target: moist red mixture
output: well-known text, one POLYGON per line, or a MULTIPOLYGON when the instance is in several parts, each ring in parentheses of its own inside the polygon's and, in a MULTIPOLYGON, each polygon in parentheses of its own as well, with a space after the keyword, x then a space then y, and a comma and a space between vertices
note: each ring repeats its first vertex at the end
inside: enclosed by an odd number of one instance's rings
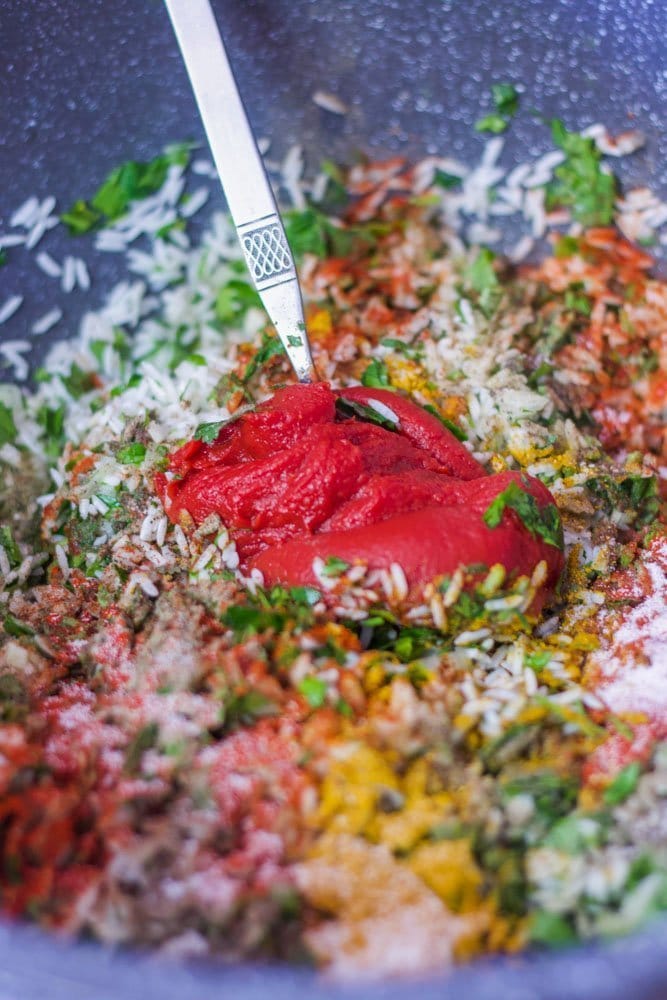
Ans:
POLYGON ((195 439, 174 453, 170 460, 171 479, 161 476, 156 484, 172 522, 201 523, 212 513, 219 514, 234 538, 244 570, 260 569, 267 583, 317 583, 312 561, 333 557, 379 569, 400 564, 412 589, 461 566, 503 564, 509 576, 530 575, 540 560, 546 561, 547 574, 535 602, 539 608, 554 588, 564 564, 561 549, 531 531, 513 509, 505 509, 499 523, 491 528, 483 518, 491 503, 513 483, 534 500, 540 512, 555 502, 547 488, 536 478, 510 471, 490 476, 446 427, 427 411, 388 390, 355 387, 336 393, 325 383, 284 388, 252 412, 225 426, 211 445, 195 439), (350 403, 380 414, 394 430, 359 418, 350 415, 350 403))

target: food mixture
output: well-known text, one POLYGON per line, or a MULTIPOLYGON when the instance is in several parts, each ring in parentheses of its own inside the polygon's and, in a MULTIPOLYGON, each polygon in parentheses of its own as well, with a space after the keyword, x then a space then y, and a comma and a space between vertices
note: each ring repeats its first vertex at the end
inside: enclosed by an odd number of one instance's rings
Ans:
MULTIPOLYGON (((181 146, 150 164, 124 164, 93 197, 62 216, 74 234, 94 231, 99 251, 125 251, 131 276, 85 317, 78 334, 53 347, 30 388, 0 386, 0 804, 1 904, 5 913, 106 942, 148 946, 173 955, 306 961, 348 978, 439 970, 481 954, 567 944, 631 931, 667 907, 667 537, 662 516, 666 460, 667 285, 653 274, 650 254, 626 237, 647 238, 649 193, 620 196, 600 153, 617 151, 610 137, 573 134, 554 122, 556 149, 532 167, 498 170, 502 140, 492 138, 476 171, 433 157, 411 168, 400 159, 326 171, 287 217, 288 234, 299 260, 308 327, 321 383, 300 387, 247 279, 231 224, 219 213, 193 244, 185 227, 207 194, 183 193, 189 152, 181 146), (494 241, 491 223, 520 192, 536 236, 551 235, 540 263, 502 257, 461 241, 461 217, 470 243, 494 241)), ((14 228, 43 226, 34 204, 20 211, 14 228)), ((42 249, 41 269, 64 281, 62 266, 42 249)), ((90 282, 73 256, 66 284, 90 282)), ((23 346, 4 352, 20 379, 23 346)))

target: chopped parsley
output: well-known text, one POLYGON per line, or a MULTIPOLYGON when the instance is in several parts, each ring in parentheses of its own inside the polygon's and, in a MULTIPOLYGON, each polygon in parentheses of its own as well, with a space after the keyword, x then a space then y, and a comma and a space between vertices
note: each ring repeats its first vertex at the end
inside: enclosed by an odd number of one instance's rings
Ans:
POLYGON ((449 173, 439 168, 434 171, 433 182, 436 186, 440 187, 445 190, 450 190, 460 185, 462 178, 454 174, 449 173))
POLYGON ((544 668, 551 660, 553 655, 551 651, 547 650, 542 650, 526 654, 524 661, 525 665, 536 672, 538 672, 544 668))
POLYGON ((575 237, 568 235, 564 235, 558 239, 554 247, 554 256, 558 259, 568 258, 579 253, 580 247, 579 240, 575 237))
POLYGON ((475 124, 475 130, 479 132, 488 132, 494 134, 500 134, 506 130, 509 124, 507 119, 503 116, 496 113, 491 113, 478 120, 475 124))
POLYGON ((373 359, 366 368, 361 377, 361 382, 365 387, 380 388, 391 388, 388 370, 385 363, 379 359, 373 359))
POLYGON ((492 84, 491 91, 492 97, 496 108, 499 113, 510 117, 516 114, 518 110, 520 96, 518 90, 513 84, 505 83, 492 84))
POLYGON ((501 522, 504 511, 509 508, 515 512, 532 535, 541 537, 546 543, 563 550, 563 538, 561 520, 556 506, 552 503, 540 509, 534 497, 525 491, 515 482, 511 482, 491 503, 483 515, 484 522, 491 528, 497 527, 501 522))
POLYGON ((179 144, 166 149, 164 153, 148 162, 128 161, 114 169, 89 201, 77 200, 70 210, 61 215, 61 220, 68 228, 71 235, 81 235, 91 230, 105 225, 123 216, 128 210, 132 201, 143 199, 159 190, 162 186, 172 165, 187 166, 190 156, 190 144, 179 144))
POLYGON ((312 607, 322 598, 318 589, 306 586, 298 586, 287 588, 276 586, 269 591, 259 588, 247 604, 233 605, 226 609, 221 618, 223 624, 233 632, 237 640, 244 640, 251 636, 268 631, 280 632, 289 624, 303 626, 312 625, 313 617, 312 607))
POLYGON ((241 380, 246 383, 250 380, 260 367, 276 356, 284 353, 284 348, 279 338, 264 334, 261 346, 248 364, 241 380))
POLYGON ((615 777, 606 789, 604 793, 604 801, 607 805, 614 806, 624 802, 635 790, 638 784, 641 773, 641 768, 639 762, 633 761, 621 770, 615 777))
POLYGON ((157 722, 151 721, 139 730, 126 749, 124 771, 129 774, 138 774, 141 769, 141 764, 144 752, 152 748, 156 745, 159 734, 159 727, 157 722))
POLYGON ((65 417, 65 403, 57 407, 50 407, 44 404, 39 408, 36 414, 37 421, 44 431, 44 449, 49 457, 56 458, 62 453, 65 443, 64 421, 65 417))
POLYGON ((335 556, 329 556, 326 560, 322 570, 322 574, 328 577, 332 577, 339 576, 349 568, 349 563, 335 556))
POLYGON ((546 208, 565 206, 570 209, 574 219, 586 226, 609 225, 613 219, 617 185, 614 175, 603 170, 601 164, 601 155, 593 139, 567 130, 560 119, 552 119, 551 126, 553 141, 566 155, 565 161, 554 169, 554 178, 546 188, 546 208))
POLYGON ((590 316, 592 309, 591 300, 583 292, 583 285, 580 283, 574 283, 565 291, 564 303, 566 308, 586 316, 590 316))
POLYGON ((258 690, 251 690, 244 693, 234 693, 225 701, 221 711, 222 721, 226 729, 232 728, 241 725, 251 725, 260 718, 272 717, 279 714, 279 708, 274 701, 258 690))
POLYGON ((14 568, 20 564, 21 560, 21 555, 19 547, 14 538, 12 530, 8 525, 0 525, 0 545, 4 549, 10 564, 10 568, 14 568))
POLYGON ((345 257, 355 253, 372 250, 377 244, 378 239, 390 232, 392 227, 389 223, 371 222, 354 225, 343 225, 335 223, 317 208, 311 206, 301 211, 292 210, 284 214, 285 231, 289 245, 295 257, 300 258, 307 252, 321 258, 328 256, 345 257))
POLYGON ((315 676, 307 676, 302 679, 298 685, 298 691, 303 695, 310 706, 316 709, 321 707, 325 704, 328 688, 326 682, 315 676))
POLYGON ((352 418, 356 418, 366 422, 372 423, 391 431, 397 432, 399 428, 397 423, 382 415, 371 407, 354 400, 347 399, 344 397, 337 397, 335 405, 337 413, 343 417, 352 418))
POLYGON ((436 408, 430 404, 425 404, 423 408, 438 419, 459 441, 463 441, 467 440, 467 434, 460 426, 440 414, 436 408))
POLYGON ((217 321, 225 325, 233 325, 238 323, 245 315, 250 308, 262 308, 260 296, 250 284, 240 279, 232 279, 220 289, 216 297, 214 309, 217 321))
POLYGON ((116 458, 119 463, 129 465, 141 465, 145 459, 146 451, 146 446, 140 442, 134 442, 121 448, 117 453, 116 458))
POLYGON ((16 439, 17 433, 17 429, 12 410, 4 403, 0 400, 0 446, 9 443, 13 443, 16 439))
POLYGON ((133 373, 125 384, 116 386, 111 390, 110 395, 112 397, 117 397, 129 389, 135 388, 141 384, 142 376, 137 372, 133 373))
POLYGON ((226 421, 218 421, 199 424, 194 433, 194 439, 199 440, 207 444, 213 443, 217 438, 226 421))
POLYGON ((101 214, 93 209, 86 201, 79 199, 72 206, 69 210, 61 215, 61 220, 67 227, 71 235, 82 235, 95 228, 100 224, 102 218, 101 214))
POLYGON ((491 86, 491 94, 495 108, 495 113, 491 113, 478 120, 475 124, 475 130, 479 132, 489 132, 495 134, 500 134, 506 130, 512 117, 516 114, 519 104, 519 93, 514 85, 507 83, 498 83, 491 86))
POLYGON ((531 942, 554 948, 558 948, 572 945, 577 939, 577 934, 570 920, 560 914, 544 910, 540 910, 532 915, 529 925, 529 937, 531 942))
POLYGON ((13 637, 31 636, 35 634, 34 629, 9 614, 4 617, 3 626, 5 632, 9 635, 13 637))
POLYGON ((483 314, 488 318, 495 312, 502 294, 499 281, 493 265, 495 258, 494 253, 487 248, 481 248, 475 259, 464 271, 464 279, 469 287, 477 294, 477 302, 483 314))
POLYGON ((380 342, 381 346, 388 348, 399 354, 401 354, 410 359, 417 360, 422 359, 424 352, 423 344, 419 343, 415 345, 409 344, 401 340, 394 338, 383 338, 380 342))
POLYGON ((637 527, 651 524, 658 515, 660 507, 660 499, 658 481, 656 475, 628 475, 618 479, 608 475, 601 475, 587 479, 585 486, 602 506, 606 514, 620 508, 624 509, 637 527))
POLYGON ((71 367, 68 375, 61 375, 60 377, 63 384, 71 396, 75 399, 81 398, 82 396, 96 388, 97 382, 95 374, 84 370, 74 362, 71 367))

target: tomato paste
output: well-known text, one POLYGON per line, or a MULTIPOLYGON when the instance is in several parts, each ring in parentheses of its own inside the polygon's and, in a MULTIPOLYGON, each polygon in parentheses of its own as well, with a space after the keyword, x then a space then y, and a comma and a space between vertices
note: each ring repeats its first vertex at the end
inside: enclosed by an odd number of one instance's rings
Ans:
POLYGON ((211 444, 195 439, 170 456, 170 474, 157 484, 171 521, 200 524, 213 512, 219 515, 235 540, 243 571, 260 570, 267 584, 317 583, 312 561, 334 557, 351 564, 360 561, 375 569, 400 564, 412 589, 461 566, 502 564, 511 576, 530 574, 541 560, 547 561, 547 575, 535 605, 540 606, 556 584, 564 563, 561 549, 531 530, 514 508, 506 508, 493 528, 483 518, 491 503, 513 482, 532 499, 538 512, 554 504, 551 494, 539 480, 513 471, 490 476, 437 417, 390 390, 360 387, 334 391, 325 383, 285 387, 254 410, 223 426, 211 444))

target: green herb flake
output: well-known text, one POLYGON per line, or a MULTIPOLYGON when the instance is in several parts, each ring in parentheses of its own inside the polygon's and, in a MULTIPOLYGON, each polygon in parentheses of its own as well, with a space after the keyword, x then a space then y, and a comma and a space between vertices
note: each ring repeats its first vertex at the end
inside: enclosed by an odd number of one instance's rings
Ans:
POLYGON ((406 343, 404 341, 394 338, 383 338, 380 342, 381 345, 412 360, 422 360, 424 353, 424 348, 420 342, 415 345, 406 343))
POLYGON ((572 945, 577 939, 576 933, 569 921, 562 915, 546 911, 539 911, 532 916, 529 927, 529 937, 532 942, 554 948, 558 948, 572 945))
POLYGON ((289 626, 293 629, 294 625, 310 626, 313 622, 313 607, 321 598, 321 593, 315 588, 307 586, 300 586, 287 589, 277 585, 267 592, 259 587, 251 603, 231 606, 225 610, 221 617, 223 625, 232 630, 239 641, 243 641, 251 636, 268 631, 279 632, 289 626))
POLYGON ((605 511, 609 513, 618 508, 623 508, 632 517, 635 527, 649 525, 657 518, 660 508, 660 499, 658 481, 654 475, 629 475, 616 479, 608 474, 587 479, 585 485, 605 511))
POLYGON ((220 289, 216 297, 214 308, 216 318, 222 325, 231 325, 238 324, 243 318, 250 308, 262 309, 262 305, 260 297, 254 288, 246 282, 238 279, 232 279, 220 289))
POLYGON ((320 708, 325 704, 328 688, 326 682, 315 676, 307 676, 302 679, 298 685, 298 691, 303 695, 310 706, 315 709, 320 708))
POLYGON ((641 773, 641 768, 639 762, 635 761, 629 764, 618 773, 606 789, 603 796, 605 804, 612 806, 618 805, 626 800, 635 790, 638 784, 641 773))
POLYGON ((71 367, 68 375, 60 376, 62 382, 69 393, 74 399, 78 399, 96 387, 96 377, 94 373, 86 371, 81 368, 74 362, 71 367))
POLYGON ((134 372, 124 385, 114 387, 110 392, 110 396, 115 397, 120 395, 124 392, 129 389, 135 388, 141 384, 142 378, 141 374, 134 372))
POLYGON ((508 128, 508 121, 501 115, 492 113, 483 117, 476 122, 474 127, 477 132, 486 132, 494 134, 501 134, 508 128))
POLYGON ((13 536, 12 529, 7 525, 0 525, 0 543, 6 554, 12 569, 21 564, 21 552, 13 536))
POLYGON ((475 259, 464 271, 464 279, 470 288, 477 293, 478 305, 484 315, 488 318, 495 312, 502 294, 499 281, 494 268, 495 255, 489 248, 481 248, 475 259))
POLYGON ((335 577, 339 576, 349 568, 349 563, 335 556, 329 556, 325 561, 324 566, 321 571, 324 576, 331 577, 335 577))
POLYGON ((221 430, 224 425, 225 421, 218 421, 216 422, 203 423, 198 425, 194 433, 194 439, 209 444, 213 443, 219 435, 221 430))
POLYGON ((119 463, 127 465, 141 465, 145 459, 146 451, 146 446, 140 442, 134 442, 121 448, 117 453, 116 458, 119 463))
POLYGON ((262 343, 256 354, 251 360, 247 366, 242 380, 246 384, 261 367, 273 358, 284 353, 284 347, 279 339, 265 334, 262 343))
POLYGON ((100 212, 96 211, 83 200, 77 200, 69 210, 61 215, 61 220, 67 227, 71 235, 82 235, 94 228, 101 222, 102 216, 100 212))
POLYGON ((492 84, 491 91, 493 101, 497 111, 501 114, 511 117, 515 115, 518 109, 519 103, 519 93, 513 84, 505 83, 492 84))
POLYGON ((543 650, 526 654, 524 661, 525 665, 536 672, 538 672, 544 668, 552 660, 552 653, 548 650, 543 650))
POLYGON ((360 403, 355 400, 350 400, 343 397, 337 397, 335 405, 337 413, 343 417, 359 419, 363 421, 375 424, 389 431, 397 432, 400 429, 397 423, 384 416, 371 407, 360 403))
POLYGON ((439 411, 431 404, 426 404, 422 407, 432 415, 436 417, 442 425, 450 431, 459 441, 463 441, 467 440, 467 434, 459 425, 441 415, 439 411))
POLYGON ((574 219, 585 226, 608 225, 613 221, 614 207, 617 191, 617 184, 613 174, 603 171, 601 164, 601 155, 593 139, 567 130, 560 119, 552 119, 551 127, 553 141, 566 155, 565 161, 555 168, 553 180, 547 185, 546 192, 547 209, 562 206, 569 208, 574 219))
POLYGON ((227 728, 237 725, 252 725, 257 719, 272 717, 280 713, 276 703, 260 691, 252 690, 241 694, 234 693, 225 703, 222 710, 222 720, 227 728))
POLYGON ((159 727, 157 722, 152 721, 141 728, 129 744, 126 750, 125 757, 125 771, 129 774, 137 774, 140 770, 141 763, 144 752, 154 747, 156 744, 159 733, 159 727))
POLYGON ((552 504, 540 508, 533 496, 526 492, 515 482, 511 482, 491 503, 483 515, 484 522, 492 529, 500 525, 505 509, 511 509, 516 513, 530 533, 541 538, 547 543, 562 550, 563 540, 561 520, 556 506, 552 504))
POLYGON ((445 190, 450 190, 460 185, 462 180, 460 176, 446 172, 439 168, 434 171, 433 183, 437 186, 445 190))
MULTIPOLYGON (((300 605, 307 607, 311 607, 319 602, 322 595, 318 589, 308 586, 294 586, 289 589, 288 594, 288 598, 300 605)), ((282 597, 282 588, 278 588, 281 592, 282 597)), ((272 597, 274 592, 272 590, 272 597)))
POLYGON ((564 259, 576 255, 579 251, 579 241, 576 237, 565 235, 558 239, 554 247, 554 256, 558 259, 564 259))
POLYGON ((65 443, 64 423, 65 415, 65 404, 55 407, 41 405, 36 414, 36 420, 43 430, 45 439, 44 444, 45 451, 49 457, 56 458, 61 454, 65 443))
POLYGON ((325 216, 313 208, 309 208, 302 211, 296 211, 286 212, 284 216, 285 231, 288 242, 293 254, 297 257, 301 257, 307 253, 320 257, 326 256, 327 246, 326 229, 324 223, 325 216))
POLYGON ((379 359, 373 359, 363 373, 361 378, 362 386, 374 388, 391 388, 390 383, 389 374, 385 363, 379 359))
POLYGON ((592 302, 581 290, 582 286, 579 284, 572 285, 566 290, 564 300, 565 307, 570 310, 577 312, 585 316, 590 316, 592 309, 592 302))
POLYGON ((378 240, 392 230, 392 224, 374 221, 355 225, 342 225, 311 205, 303 211, 289 211, 284 214, 285 231, 289 245, 295 257, 299 258, 308 253, 321 257, 347 257, 353 254, 370 251, 376 247, 378 240))
POLYGON ((3 623, 3 627, 6 633, 13 637, 31 636, 35 634, 34 629, 17 619, 13 616, 8 614, 4 618, 3 623))
POLYGON ((77 200, 70 210, 61 215, 61 221, 67 225, 71 235, 80 235, 123 216, 128 210, 132 201, 143 199, 159 190, 165 181, 170 165, 188 166, 190 154, 190 144, 179 144, 166 148, 163 154, 148 162, 127 161, 113 170, 89 202, 77 200))
POLYGON ((8 443, 13 444, 16 439, 17 434, 17 430, 12 411, 6 404, 0 401, 0 446, 8 443))

